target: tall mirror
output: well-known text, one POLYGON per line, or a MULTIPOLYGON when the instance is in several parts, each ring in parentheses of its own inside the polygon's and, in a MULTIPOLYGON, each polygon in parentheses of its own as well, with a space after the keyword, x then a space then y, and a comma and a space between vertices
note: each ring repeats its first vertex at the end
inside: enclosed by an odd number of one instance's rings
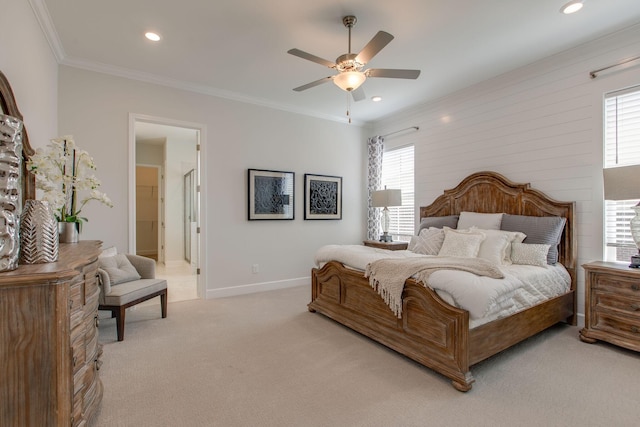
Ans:
MULTIPOLYGON (((34 154, 34 150, 30 145, 26 127, 23 126, 22 135, 23 152, 22 179, 22 202, 27 199, 35 199, 36 194, 35 179, 34 175, 26 169, 27 160, 34 154)), ((0 70, 0 112, 19 119, 24 122, 23 117, 19 110, 11 87, 5 75, 0 70)))

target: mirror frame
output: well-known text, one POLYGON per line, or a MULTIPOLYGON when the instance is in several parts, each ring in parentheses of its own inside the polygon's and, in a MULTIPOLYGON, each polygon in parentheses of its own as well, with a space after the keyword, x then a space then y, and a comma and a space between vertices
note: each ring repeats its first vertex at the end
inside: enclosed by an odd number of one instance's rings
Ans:
POLYGON ((23 122, 22 139, 23 146, 22 151, 23 162, 22 163, 22 202, 28 199, 36 199, 35 175, 28 171, 26 165, 28 160, 36 151, 31 147, 23 117, 19 110, 10 84, 5 75, 0 70, 0 112, 11 116, 17 118, 23 122))

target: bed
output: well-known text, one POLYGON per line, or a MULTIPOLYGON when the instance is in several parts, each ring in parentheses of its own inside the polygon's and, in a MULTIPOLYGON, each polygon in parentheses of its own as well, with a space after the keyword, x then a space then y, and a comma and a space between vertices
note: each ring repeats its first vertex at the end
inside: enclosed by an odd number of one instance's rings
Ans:
POLYGON ((322 267, 312 269, 312 297, 308 307, 309 311, 319 313, 392 349, 449 378, 456 389, 465 392, 471 390, 474 380, 470 367, 560 322, 576 325, 576 246, 575 202, 558 202, 525 184, 516 184, 496 172, 478 172, 469 176, 453 189, 446 190, 431 205, 420 208, 420 218, 443 217, 467 212, 486 213, 502 213, 538 217, 564 217, 566 221, 558 247, 558 262, 562 264, 570 276, 570 286, 566 292, 511 315, 470 328, 469 311, 448 304, 433 290, 411 278, 406 280, 401 298, 402 310, 400 317, 396 316, 372 287, 362 271, 350 268, 337 261, 326 262, 322 267))

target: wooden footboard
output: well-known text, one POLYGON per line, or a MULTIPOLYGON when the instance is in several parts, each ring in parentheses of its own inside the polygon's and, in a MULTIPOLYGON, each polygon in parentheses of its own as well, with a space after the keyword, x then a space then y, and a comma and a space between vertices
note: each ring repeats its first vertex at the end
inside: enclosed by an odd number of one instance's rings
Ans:
POLYGON ((320 313, 450 378, 454 387, 461 391, 469 391, 474 380, 469 369, 469 315, 467 311, 450 306, 440 299, 436 293, 411 279, 406 282, 403 294, 403 309, 402 318, 398 319, 359 271, 348 269, 338 262, 328 262, 322 269, 312 269, 312 300, 308 306, 310 311, 320 313))

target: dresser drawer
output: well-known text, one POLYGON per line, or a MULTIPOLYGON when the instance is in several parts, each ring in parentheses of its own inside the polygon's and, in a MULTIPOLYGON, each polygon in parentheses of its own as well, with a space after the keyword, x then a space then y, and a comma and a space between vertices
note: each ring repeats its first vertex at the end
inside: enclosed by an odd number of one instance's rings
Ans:
POLYGON ((640 298, 640 280, 631 277, 627 277, 617 274, 595 274, 595 278, 592 290, 599 291, 597 290, 612 292, 633 297, 640 298))
POLYGON ((92 294, 96 291, 100 289, 98 288, 97 271, 98 263, 97 260, 87 265, 83 269, 84 278, 85 286, 85 290, 87 297, 92 294))
POLYGON ((610 332, 616 335, 621 336, 635 340, 640 340, 640 318, 631 318, 610 313, 604 311, 596 310, 593 328, 605 332, 610 332))
POLYGON ((636 298, 625 296, 618 294, 614 294, 597 290, 594 294, 596 309, 608 309, 618 311, 633 317, 640 318, 640 298, 636 298))
POLYGON ((74 374, 78 372, 85 364, 86 360, 86 341, 84 335, 80 334, 72 343, 72 362, 73 370, 74 374))

